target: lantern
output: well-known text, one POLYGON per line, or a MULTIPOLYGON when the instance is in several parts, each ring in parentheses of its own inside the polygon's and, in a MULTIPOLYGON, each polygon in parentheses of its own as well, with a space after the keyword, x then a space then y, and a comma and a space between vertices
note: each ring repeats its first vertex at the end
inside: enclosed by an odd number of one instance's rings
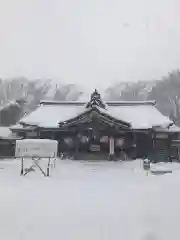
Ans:
POLYGON ((89 142, 89 138, 88 137, 83 135, 83 137, 82 135, 80 139, 81 143, 85 144, 89 142))
POLYGON ((116 139, 116 146, 118 147, 122 147, 124 144, 124 139, 123 138, 120 138, 116 139))
POLYGON ((73 141, 71 137, 66 137, 64 140, 65 144, 71 147, 73 146, 73 141))
POLYGON ((101 143, 108 143, 108 136, 103 136, 100 140, 101 143))

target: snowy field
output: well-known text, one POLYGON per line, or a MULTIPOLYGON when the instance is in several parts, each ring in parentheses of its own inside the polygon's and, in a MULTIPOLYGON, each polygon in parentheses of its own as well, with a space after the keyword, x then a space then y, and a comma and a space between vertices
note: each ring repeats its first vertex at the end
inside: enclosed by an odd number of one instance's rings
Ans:
POLYGON ((31 173, 24 177, 20 176, 20 160, 0 161, 0 236, 2 240, 60 240, 155 240, 180 240, 180 164, 160 164, 156 166, 152 166, 153 169, 168 169, 172 170, 172 174, 154 175, 146 175, 142 168, 142 164, 140 161, 128 162, 84 162, 59 160, 56 167, 49 178, 45 177, 38 171, 31 173))

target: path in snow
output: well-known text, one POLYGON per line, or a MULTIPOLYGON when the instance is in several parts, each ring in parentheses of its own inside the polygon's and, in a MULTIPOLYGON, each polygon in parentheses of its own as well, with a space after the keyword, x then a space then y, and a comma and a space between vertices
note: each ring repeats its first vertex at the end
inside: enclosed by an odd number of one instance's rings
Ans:
POLYGON ((124 163, 118 162, 87 162, 65 161, 58 161, 57 168, 53 170, 53 175, 49 178, 43 177, 40 172, 31 173, 25 177, 19 176, 20 168, 20 163, 17 159, 12 161, 0 162, 0 174, 0 235, 3 240, 48 240, 52 239, 75 240, 117 240, 121 239, 126 240, 179 240, 180 236, 180 230, 179 226, 180 218, 180 172, 178 169, 171 174, 158 176, 146 175, 142 169, 140 161, 124 163))

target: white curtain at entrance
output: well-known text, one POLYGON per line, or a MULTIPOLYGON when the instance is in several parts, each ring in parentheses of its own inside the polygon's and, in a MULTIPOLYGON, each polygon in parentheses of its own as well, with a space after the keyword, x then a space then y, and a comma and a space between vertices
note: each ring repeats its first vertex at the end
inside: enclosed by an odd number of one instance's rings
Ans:
POLYGON ((108 136, 103 136, 100 140, 101 143, 108 143, 108 136))
POLYGON ((66 144, 70 147, 72 147, 74 145, 73 140, 71 137, 66 137, 64 140, 65 144, 66 144))
POLYGON ((109 139, 109 153, 110 155, 114 155, 114 139, 115 138, 111 137, 109 139))

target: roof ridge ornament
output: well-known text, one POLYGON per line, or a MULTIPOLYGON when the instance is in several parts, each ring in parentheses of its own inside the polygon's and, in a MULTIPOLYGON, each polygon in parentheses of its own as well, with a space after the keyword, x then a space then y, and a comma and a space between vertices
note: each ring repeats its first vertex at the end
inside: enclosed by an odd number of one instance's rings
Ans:
POLYGON ((89 102, 87 103, 86 108, 100 107, 101 108, 106 109, 106 105, 102 100, 101 96, 98 92, 96 88, 92 94, 91 93, 91 98, 89 102))

